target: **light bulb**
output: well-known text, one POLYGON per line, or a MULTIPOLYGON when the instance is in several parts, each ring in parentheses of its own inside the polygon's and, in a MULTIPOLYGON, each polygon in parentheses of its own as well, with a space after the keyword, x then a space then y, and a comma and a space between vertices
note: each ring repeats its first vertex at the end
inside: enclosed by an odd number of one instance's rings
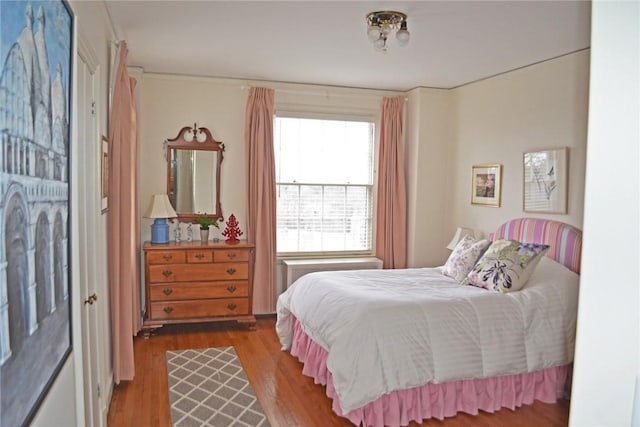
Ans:
POLYGON ((373 42, 379 38, 380 36, 380 32, 377 26, 373 25, 372 25, 368 27, 367 34, 369 41, 373 42))
POLYGON ((405 29, 401 29, 396 33, 396 37, 399 45, 404 47, 408 44, 410 37, 410 32, 405 29))
POLYGON ((381 37, 373 42, 374 47, 378 50, 386 50, 386 39, 382 37, 381 37))

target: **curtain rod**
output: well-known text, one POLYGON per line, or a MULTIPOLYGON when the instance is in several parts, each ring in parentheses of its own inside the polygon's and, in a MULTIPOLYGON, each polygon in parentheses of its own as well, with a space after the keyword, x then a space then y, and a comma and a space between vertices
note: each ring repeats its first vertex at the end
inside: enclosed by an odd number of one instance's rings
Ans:
MULTIPOLYGON (((308 91, 291 89, 285 89, 273 88, 276 92, 285 93, 299 95, 322 96, 327 98, 334 97, 357 98, 381 98, 387 95, 382 94, 351 94, 329 93, 329 91, 321 92, 308 91)), ((244 91, 249 90, 251 86, 243 85, 239 87, 244 91)), ((408 97, 405 97, 404 100, 408 102, 408 97)), ((360 89, 363 90, 376 90, 374 89, 360 89)))

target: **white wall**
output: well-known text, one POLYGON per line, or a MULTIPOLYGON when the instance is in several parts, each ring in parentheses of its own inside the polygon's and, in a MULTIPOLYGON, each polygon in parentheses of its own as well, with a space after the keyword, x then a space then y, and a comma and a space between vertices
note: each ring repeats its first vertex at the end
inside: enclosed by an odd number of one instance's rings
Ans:
POLYGON ((581 228, 583 216, 583 190, 585 167, 589 70, 589 51, 582 51, 464 86, 452 90, 454 133, 449 177, 453 180, 453 196, 450 212, 442 226, 446 233, 440 243, 445 246, 458 226, 471 227, 486 234, 508 219, 523 216, 545 217, 566 222, 581 228), (524 214, 522 207, 523 152, 528 151, 569 146, 569 195, 567 215, 524 214), (471 205, 471 166, 477 164, 496 164, 503 164, 501 208, 496 208, 471 205))
MULTIPOLYGON (((138 86, 139 104, 138 178, 139 186, 139 211, 142 217, 147 210, 153 194, 166 193, 167 166, 164 154, 163 144, 165 140, 175 138, 182 127, 191 126, 196 122, 198 127, 206 127, 211 131, 213 138, 225 144, 224 159, 221 166, 221 205, 225 219, 232 213, 236 215, 242 229, 247 228, 245 219, 246 177, 244 159, 244 112, 248 91, 241 89, 241 82, 233 80, 151 74, 142 72, 138 86)), ((150 240, 151 219, 141 218, 141 242, 150 240)), ((220 231, 213 229, 210 233, 210 238, 220 237, 220 231)), ((194 228, 194 239, 199 239, 199 233, 194 228)), ((183 227, 182 237, 186 239, 186 227, 183 227)), ((169 237, 173 240, 173 234, 169 237)))
POLYGON ((452 104, 452 90, 419 88, 409 92, 406 126, 406 141, 405 162, 407 166, 407 196, 408 202, 407 217, 407 267, 422 267, 440 265, 450 252, 444 247, 451 237, 450 231, 442 224, 447 224, 452 201, 453 177, 449 166, 454 126, 452 104))
POLYGON ((51 427, 58 426, 79 426, 83 425, 84 416, 81 390, 77 390, 76 385, 76 358, 82 358, 79 352, 74 351, 67 360, 38 410, 31 424, 33 426, 51 427))
POLYGON ((640 273, 639 269, 640 253, 640 167, 640 4, 636 2, 617 2, 597 1, 593 3, 592 24, 592 47, 588 153, 585 193, 584 238, 573 389, 570 417, 570 426, 630 426, 634 410, 633 425, 640 425, 640 407, 634 406, 634 385, 640 369, 640 273))

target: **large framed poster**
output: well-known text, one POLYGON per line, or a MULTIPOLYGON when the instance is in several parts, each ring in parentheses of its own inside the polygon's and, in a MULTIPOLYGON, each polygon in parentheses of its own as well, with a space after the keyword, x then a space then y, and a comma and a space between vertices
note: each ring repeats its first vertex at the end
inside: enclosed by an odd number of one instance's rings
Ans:
POLYGON ((0 426, 23 426, 29 424, 71 352, 70 273, 70 202, 70 156, 71 80, 73 53, 73 15, 68 5, 60 0, 38 1, 0 1, 0 107, 0 227, 0 363, 0 426))

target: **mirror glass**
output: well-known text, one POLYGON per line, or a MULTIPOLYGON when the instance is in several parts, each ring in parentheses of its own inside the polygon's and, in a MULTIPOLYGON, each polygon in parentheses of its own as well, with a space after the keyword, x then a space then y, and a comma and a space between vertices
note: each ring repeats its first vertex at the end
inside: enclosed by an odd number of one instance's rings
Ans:
POLYGON ((171 149, 171 155, 173 179, 169 198, 177 213, 193 213, 216 214, 216 195, 217 157, 218 153, 214 151, 191 150, 185 149, 171 149))
POLYGON ((214 139, 207 128, 199 128, 195 126, 182 128, 177 137, 165 142, 165 146, 167 161, 167 193, 180 221, 185 222, 193 222, 197 217, 205 215, 211 217, 222 218, 220 202, 220 171, 224 148, 224 144, 214 139))

